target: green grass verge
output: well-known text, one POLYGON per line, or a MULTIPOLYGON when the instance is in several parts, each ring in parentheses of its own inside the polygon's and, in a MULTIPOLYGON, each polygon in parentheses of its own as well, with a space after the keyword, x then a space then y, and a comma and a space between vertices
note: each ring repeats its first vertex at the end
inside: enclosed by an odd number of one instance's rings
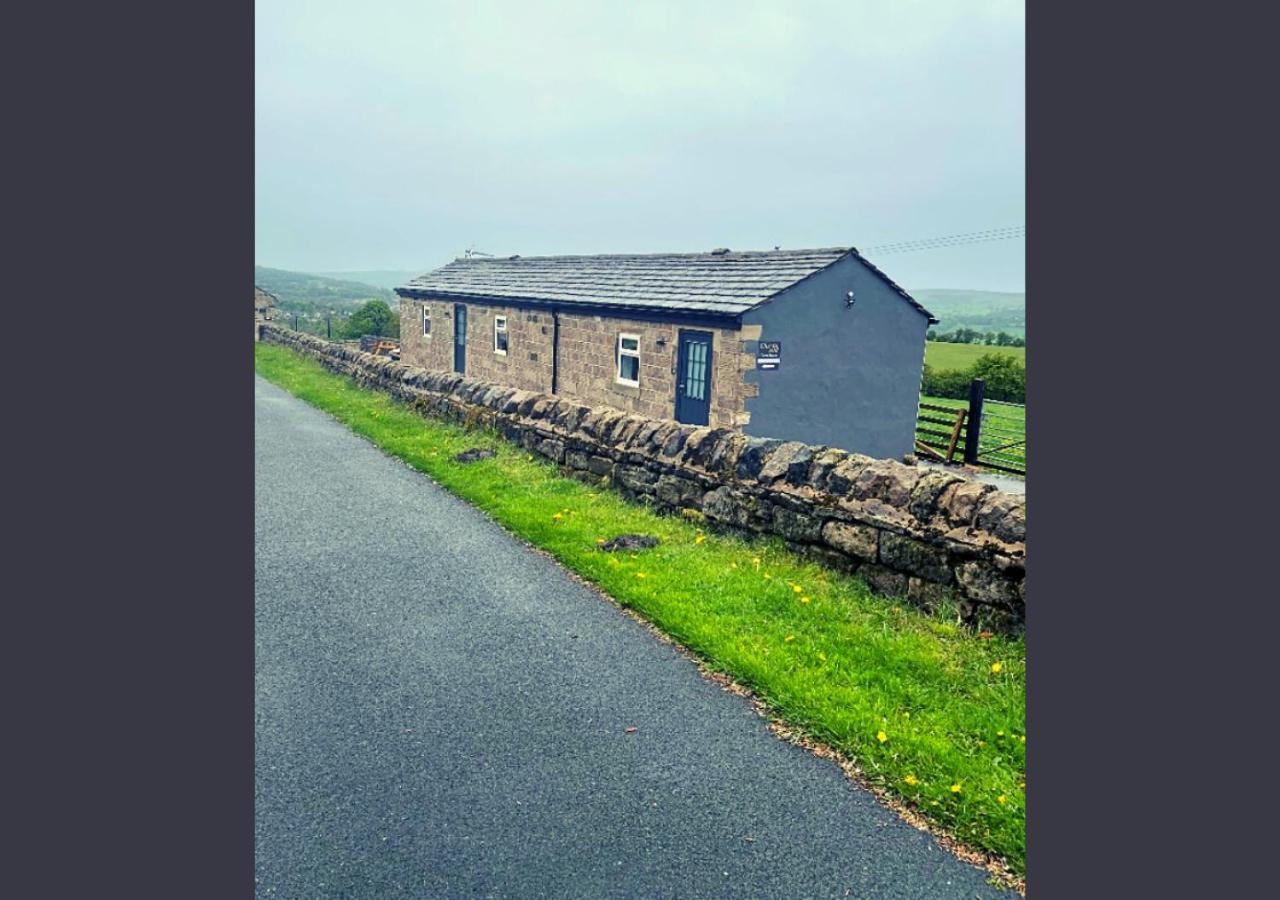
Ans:
POLYGON ((926 341, 925 362, 935 371, 955 371, 968 369, 980 357, 988 353, 998 353, 1012 356, 1025 366, 1026 362, 1026 347, 1006 347, 926 341))
POLYGON ((365 389, 284 348, 260 344, 255 347, 256 371, 480 508, 519 537, 538 546, 698 655, 707 665, 749 687, 783 721, 854 759, 865 776, 968 845, 1002 856, 1019 876, 1025 868, 1025 645, 1021 639, 979 638, 946 621, 873 595, 860 580, 831 572, 789 552, 778 540, 742 540, 712 533, 683 518, 661 516, 644 506, 560 475, 555 466, 491 434, 425 419, 385 395, 365 389), (663 543, 651 550, 622 555, 599 552, 597 542, 629 531, 657 535, 663 543), (453 462, 452 455, 475 445, 494 448, 497 457, 466 465, 453 462))

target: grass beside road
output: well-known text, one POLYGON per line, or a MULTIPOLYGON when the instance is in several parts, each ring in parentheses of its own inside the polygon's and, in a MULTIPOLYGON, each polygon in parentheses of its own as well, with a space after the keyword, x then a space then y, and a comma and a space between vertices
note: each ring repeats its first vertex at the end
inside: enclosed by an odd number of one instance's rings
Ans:
POLYGON ((872 595, 860 580, 830 572, 790 552, 777 539, 745 541, 708 532, 693 521, 658 515, 611 492, 562 477, 554 465, 490 434, 425 419, 385 395, 365 389, 284 348, 260 344, 255 347, 256 371, 474 504, 519 537, 539 547, 698 655, 706 665, 751 689, 784 722, 855 760, 864 776, 967 845, 1003 857, 1018 876, 1025 869, 1025 647, 1022 640, 973 636, 951 623, 872 595), (599 551, 598 542, 629 531, 659 536, 661 545, 638 553, 612 554, 599 551), (475 446, 494 448, 497 457, 469 464, 454 463, 453 455, 475 446))

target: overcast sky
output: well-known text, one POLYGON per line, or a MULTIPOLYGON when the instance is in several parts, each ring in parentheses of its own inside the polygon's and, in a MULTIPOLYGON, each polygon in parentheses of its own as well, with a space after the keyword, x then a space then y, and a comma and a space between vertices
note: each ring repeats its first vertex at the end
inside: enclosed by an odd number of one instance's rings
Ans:
MULTIPOLYGON (((428 0, 256 0, 256 263, 305 271, 434 269, 471 247, 498 254, 688 251, 875 245, 1024 224, 1024 12, 1017 0, 866 0, 746 2, 432 2, 428 0)), ((868 256, 906 286, 1024 290, 1024 240, 1017 239, 928 251, 868 256)))

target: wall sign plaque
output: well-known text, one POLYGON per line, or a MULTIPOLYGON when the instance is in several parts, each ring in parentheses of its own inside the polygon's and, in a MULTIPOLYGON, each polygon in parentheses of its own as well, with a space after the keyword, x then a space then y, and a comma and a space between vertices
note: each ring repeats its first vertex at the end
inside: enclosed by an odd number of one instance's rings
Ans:
POLYGON ((781 346, 781 341, 759 341, 756 361, 758 369, 775 369, 780 366, 781 346))

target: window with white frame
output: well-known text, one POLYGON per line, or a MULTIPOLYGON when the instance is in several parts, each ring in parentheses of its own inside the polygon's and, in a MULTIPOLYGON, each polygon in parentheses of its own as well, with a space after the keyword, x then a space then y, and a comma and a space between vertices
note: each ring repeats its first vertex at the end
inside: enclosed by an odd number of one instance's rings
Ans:
POLYGON ((622 333, 618 335, 616 356, 617 372, 617 382, 638 387, 640 370, 640 339, 638 335, 622 333))
POLYGON ((422 309, 422 332, 424 337, 431 337, 431 332, 430 308, 428 304, 423 304, 422 309))
POLYGON ((494 353, 501 355, 506 355, 508 350, 508 339, 507 316, 495 316, 494 321, 494 353))

